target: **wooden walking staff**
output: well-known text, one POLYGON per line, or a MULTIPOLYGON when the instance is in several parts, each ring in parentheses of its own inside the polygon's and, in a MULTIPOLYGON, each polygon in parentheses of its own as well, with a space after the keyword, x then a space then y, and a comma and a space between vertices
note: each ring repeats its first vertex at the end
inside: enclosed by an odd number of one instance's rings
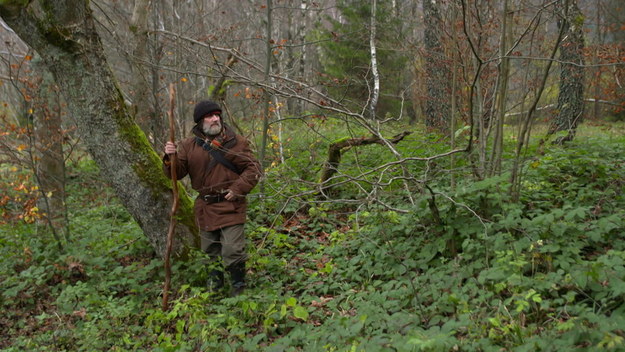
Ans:
MULTIPOLYGON (((168 304, 171 276, 171 265, 170 261, 173 244, 176 221, 175 217, 178 207, 179 200, 178 191, 178 186, 176 170, 177 156, 174 154, 169 156, 171 164, 170 163, 173 197, 173 202, 170 217, 170 221, 167 238, 165 257, 165 279, 163 291, 163 296, 162 307, 163 311, 168 310, 168 304)), ((174 102, 175 94, 173 82, 169 87, 170 108, 168 112, 169 124, 169 141, 175 144, 174 102)))

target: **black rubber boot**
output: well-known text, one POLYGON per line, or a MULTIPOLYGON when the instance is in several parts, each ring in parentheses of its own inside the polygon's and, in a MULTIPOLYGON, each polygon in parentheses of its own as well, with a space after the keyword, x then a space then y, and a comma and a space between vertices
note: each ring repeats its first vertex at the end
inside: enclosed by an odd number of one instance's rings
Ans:
POLYGON ((209 273, 209 276, 207 282, 207 287, 209 291, 210 292, 217 292, 224 288, 224 273, 222 270, 214 269, 209 273))
POLYGON ((239 263, 235 263, 228 267, 228 271, 230 275, 232 287, 231 289, 230 296, 233 297, 240 295, 244 290, 246 286, 245 279, 246 272, 245 267, 244 261, 239 263))

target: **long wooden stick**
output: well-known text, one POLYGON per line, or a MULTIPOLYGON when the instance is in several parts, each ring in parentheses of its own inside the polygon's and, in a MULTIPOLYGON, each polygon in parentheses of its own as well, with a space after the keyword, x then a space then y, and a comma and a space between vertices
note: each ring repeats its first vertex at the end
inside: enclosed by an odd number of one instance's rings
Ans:
MULTIPOLYGON (((170 261, 173 243, 176 221, 175 215, 178 208, 179 199, 178 192, 178 186, 176 168, 177 160, 177 156, 174 154, 170 156, 170 162, 173 197, 173 202, 170 217, 170 222, 168 231, 165 258, 165 279, 163 291, 163 296, 162 307, 163 311, 168 310, 168 304, 171 276, 171 265, 170 261)), ((175 96, 174 85, 172 82, 169 87, 170 108, 168 113, 169 123, 169 140, 173 143, 175 143, 175 127, 174 116, 175 96)))

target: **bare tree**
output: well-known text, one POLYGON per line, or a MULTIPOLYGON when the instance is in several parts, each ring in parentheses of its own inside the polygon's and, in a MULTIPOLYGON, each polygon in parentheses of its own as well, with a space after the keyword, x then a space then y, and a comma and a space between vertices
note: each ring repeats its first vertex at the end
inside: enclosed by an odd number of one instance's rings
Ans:
POLYGON ((34 109, 33 114, 35 118, 33 123, 36 157, 33 161, 36 179, 40 189, 39 208, 43 210, 45 222, 56 238, 67 240, 69 236, 68 216, 67 212, 65 187, 66 183, 65 158, 63 147, 64 132, 62 126, 62 106, 60 93, 50 73, 39 63, 34 63, 37 73, 42 76, 34 100, 34 109))
POLYGON ((566 131, 567 135, 556 139, 555 143, 562 143, 574 139, 578 124, 582 121, 584 112, 584 59, 583 55, 584 45, 583 27, 584 17, 581 13, 576 0, 566 0, 559 7, 559 14, 558 25, 565 34, 560 45, 560 78, 557 108, 557 115, 550 125, 549 134, 553 134, 560 131, 566 131))
POLYGON ((376 40, 375 42, 376 34, 376 24, 377 4, 377 0, 371 0, 370 32, 369 41, 371 61, 371 68, 373 79, 373 84, 370 102, 369 105, 370 114, 373 119, 376 115, 376 109, 379 98, 380 90, 380 77, 378 68, 377 57, 376 40))
POLYGON ((154 68, 156 55, 152 55, 154 50, 150 50, 150 47, 155 45, 150 43, 152 39, 149 34, 149 17, 151 6, 151 0, 136 0, 134 6, 129 25, 131 43, 134 43, 131 54, 129 57, 130 74, 129 81, 129 90, 133 112, 135 115, 135 119, 157 150, 161 150, 163 145, 162 138, 165 134, 161 116, 159 116, 157 94, 153 91, 159 89, 158 85, 155 87, 153 83, 159 73, 154 68))
POLYGON ((509 49, 512 33, 512 22, 514 13, 509 6, 509 0, 504 0, 502 15, 502 25, 500 45, 500 55, 502 56, 498 70, 498 83, 496 99, 496 106, 497 114, 494 123, 495 132, 493 140, 492 155, 491 153, 489 175, 492 176, 501 172, 502 157, 503 151, 503 145, 504 123, 506 108, 510 67, 509 49))
MULTIPOLYGON (((264 76, 267 84, 270 84, 273 50, 272 40, 273 26, 273 20, 272 16, 273 6, 272 0, 266 0, 267 7, 266 28, 266 53, 265 51, 266 59, 264 69, 264 76)), ((264 107, 262 137, 259 162, 260 161, 262 167, 267 167, 267 161, 265 156, 268 140, 268 134, 270 114, 271 94, 269 90, 265 89, 263 93, 264 107)), ((264 189, 264 182, 261 181, 261 189, 264 189)))
POLYGON ((450 83, 451 76, 449 67, 446 63, 445 53, 441 37, 441 28, 443 23, 441 18, 440 9, 440 3, 433 0, 424 0, 423 4, 424 8, 425 30, 424 40, 425 46, 427 88, 427 92, 425 113, 426 117, 426 126, 448 133, 449 129, 450 107, 449 105, 450 83))
MULTIPOLYGON (((59 90, 50 74, 41 62, 24 43, 16 39, 14 34, 3 39, 6 50, 1 52, 2 64, 0 72, 6 70, 6 74, 0 74, 0 86, 13 89, 3 91, 4 108, 0 116, 4 132, 0 146, 0 164, 10 164, 30 171, 37 190, 32 199, 24 203, 22 213, 38 223, 37 231, 42 237, 51 233, 59 248, 63 248, 69 237, 69 233, 65 192, 65 156, 63 152, 65 133, 62 127, 63 103, 59 95, 59 90), (29 209, 39 209, 32 214, 29 209)), ((2 23, 4 29, 0 29, 0 33, 12 32, 2 23)))

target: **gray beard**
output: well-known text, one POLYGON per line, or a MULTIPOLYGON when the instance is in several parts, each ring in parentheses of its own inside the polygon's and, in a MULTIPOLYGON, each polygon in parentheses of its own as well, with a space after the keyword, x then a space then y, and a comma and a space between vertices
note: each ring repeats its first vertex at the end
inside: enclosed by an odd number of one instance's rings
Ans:
POLYGON ((209 125, 206 123, 205 122, 202 129, 205 134, 209 136, 214 136, 218 135, 221 131, 222 130, 222 126, 220 122, 216 125, 209 125))

